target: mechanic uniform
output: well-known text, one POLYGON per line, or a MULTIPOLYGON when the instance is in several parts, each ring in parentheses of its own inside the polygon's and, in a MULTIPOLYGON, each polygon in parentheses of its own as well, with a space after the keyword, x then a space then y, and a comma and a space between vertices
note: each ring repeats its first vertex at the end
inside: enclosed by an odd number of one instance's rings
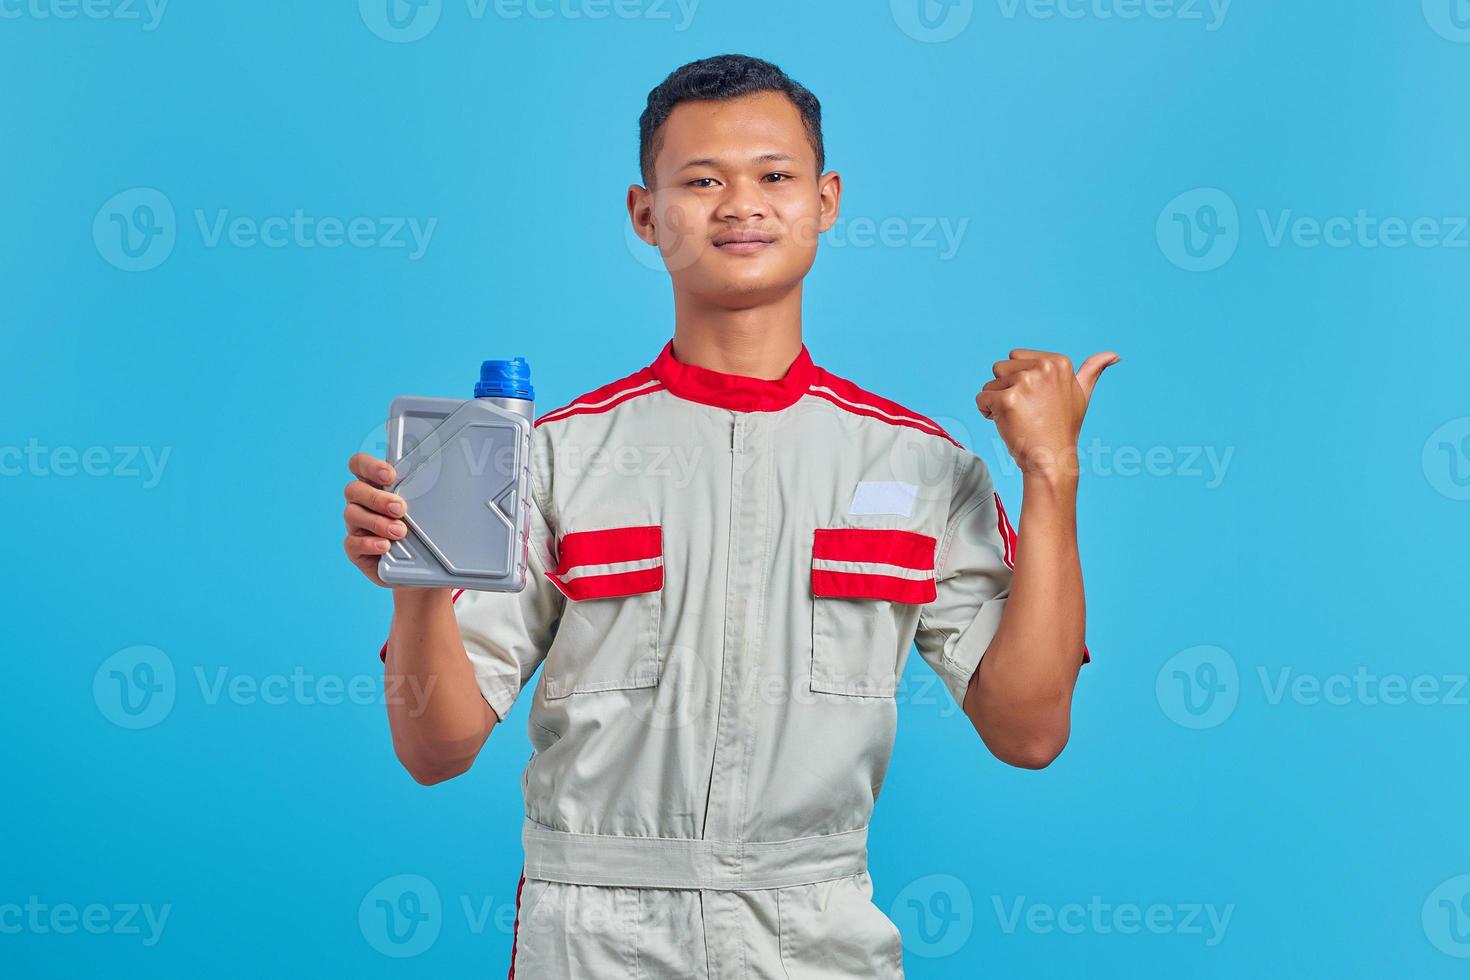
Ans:
POLYGON ((895 739, 899 679, 912 644, 958 703, 999 623, 1011 579, 1015 538, 983 462, 930 420, 815 366, 805 345, 779 381, 725 374, 675 360, 670 341, 649 366, 540 416, 534 426, 530 576, 522 593, 460 592, 453 608, 483 696, 502 720, 539 666, 528 726, 533 753, 523 772, 525 868, 518 890, 512 978, 763 980, 903 977, 901 933, 875 903, 866 864, 867 829, 895 739))

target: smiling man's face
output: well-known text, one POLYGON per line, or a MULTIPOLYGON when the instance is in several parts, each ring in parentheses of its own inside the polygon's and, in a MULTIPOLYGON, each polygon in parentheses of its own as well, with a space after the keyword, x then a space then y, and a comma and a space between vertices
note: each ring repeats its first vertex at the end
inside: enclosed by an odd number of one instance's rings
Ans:
POLYGON ((738 308, 758 305, 788 291, 802 280, 814 262, 819 234, 836 222, 840 197, 840 176, 835 172, 818 175, 815 152, 797 107, 781 93, 762 92, 730 100, 684 102, 675 107, 659 131, 660 144, 654 162, 654 188, 630 187, 628 203, 634 226, 643 241, 657 245, 677 290, 716 305, 738 308))

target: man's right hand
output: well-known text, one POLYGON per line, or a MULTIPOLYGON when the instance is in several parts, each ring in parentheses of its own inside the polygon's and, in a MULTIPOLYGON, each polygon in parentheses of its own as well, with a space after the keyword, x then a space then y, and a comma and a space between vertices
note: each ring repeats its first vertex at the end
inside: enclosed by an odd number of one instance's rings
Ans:
POLYGON ((407 533, 407 525, 402 519, 408 507, 404 498, 381 488, 394 482, 396 475, 392 465, 360 451, 349 458, 348 467, 355 479, 346 485, 344 493, 347 502, 344 513, 347 534, 344 540, 344 548, 349 559, 377 586, 387 587, 378 574, 379 557, 388 551, 391 541, 401 540, 407 533))
MULTIPOLYGON (((426 785, 452 778, 467 771, 499 718, 477 686, 474 669, 461 638, 449 588, 411 588, 394 586, 394 614, 388 643, 384 645, 385 680, 408 681, 393 688, 416 692, 414 697, 387 697, 387 710, 396 756, 415 780, 426 785)), ((377 586, 388 587, 378 575, 379 560, 392 543, 408 534, 405 499, 382 488, 397 480, 392 465, 362 452, 350 457, 348 467, 355 479, 345 487, 345 550, 350 560, 377 586)))

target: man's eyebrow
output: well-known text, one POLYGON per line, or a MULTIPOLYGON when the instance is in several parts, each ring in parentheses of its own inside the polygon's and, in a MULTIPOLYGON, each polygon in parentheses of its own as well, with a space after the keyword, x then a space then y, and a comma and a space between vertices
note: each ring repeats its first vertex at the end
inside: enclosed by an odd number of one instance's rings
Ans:
MULTIPOLYGON (((757 163, 788 162, 794 162, 795 158, 783 153, 769 152, 752 158, 752 162, 757 163)), ((724 165, 724 161, 707 157, 703 157, 688 160, 677 169, 682 170, 697 166, 704 166, 719 167, 724 165)))

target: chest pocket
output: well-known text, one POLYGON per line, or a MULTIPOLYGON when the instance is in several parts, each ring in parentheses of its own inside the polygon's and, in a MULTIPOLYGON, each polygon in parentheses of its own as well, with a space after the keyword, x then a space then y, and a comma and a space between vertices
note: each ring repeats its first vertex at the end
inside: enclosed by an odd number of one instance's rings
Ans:
POLYGON ((936 538, 916 532, 898 529, 847 527, 815 529, 811 570, 813 609, 811 691, 863 697, 893 697, 896 693, 901 619, 905 611, 894 605, 914 606, 934 600, 936 593, 934 574, 936 538))
POLYGON ((657 686, 661 672, 660 623, 664 576, 661 525, 640 525, 587 530, 566 534, 559 543, 558 568, 546 576, 569 598, 543 668, 544 696, 551 700, 575 694, 657 686))

